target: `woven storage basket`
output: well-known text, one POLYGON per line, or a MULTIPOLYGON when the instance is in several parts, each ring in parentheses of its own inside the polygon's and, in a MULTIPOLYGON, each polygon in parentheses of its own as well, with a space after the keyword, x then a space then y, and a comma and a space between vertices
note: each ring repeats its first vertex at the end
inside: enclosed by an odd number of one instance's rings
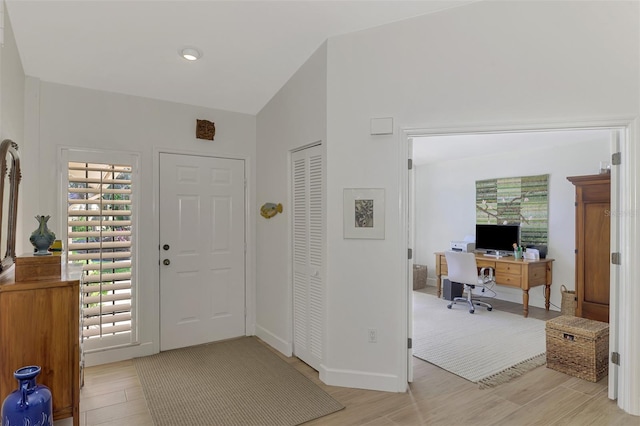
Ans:
POLYGON ((596 382, 606 375, 608 370, 608 361, 609 325, 606 323, 573 316, 563 315, 546 322, 546 349, 547 367, 592 382, 596 382))
POLYGON ((566 315, 575 316, 575 313, 577 305, 576 291, 569 291, 563 284, 561 287, 561 292, 562 296, 561 301, 561 311, 562 315, 566 315))
POLYGON ((413 271, 413 290, 424 288, 426 286, 427 276, 427 266, 414 264, 413 271))

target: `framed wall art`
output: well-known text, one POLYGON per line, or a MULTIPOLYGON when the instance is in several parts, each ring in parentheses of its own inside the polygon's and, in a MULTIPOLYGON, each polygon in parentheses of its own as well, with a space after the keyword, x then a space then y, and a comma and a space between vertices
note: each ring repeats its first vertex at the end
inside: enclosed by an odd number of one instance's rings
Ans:
POLYGON ((502 225, 513 224, 520 225, 520 245, 548 245, 548 220, 549 202, 548 198, 549 174, 541 175, 490 179, 486 180, 476 181, 476 224, 498 224, 502 225))
POLYGON ((344 238, 349 239, 385 239, 385 193, 384 189, 376 188, 371 189, 349 188, 344 188, 344 216, 343 220, 344 232, 344 238))

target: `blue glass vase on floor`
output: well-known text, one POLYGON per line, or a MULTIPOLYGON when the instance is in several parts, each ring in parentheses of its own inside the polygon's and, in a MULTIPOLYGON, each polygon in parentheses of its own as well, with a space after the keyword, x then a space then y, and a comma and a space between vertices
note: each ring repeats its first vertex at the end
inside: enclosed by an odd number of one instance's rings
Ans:
POLYGON ((30 242, 34 245, 35 249, 34 255, 38 256, 51 254, 48 250, 56 238, 54 233, 48 229, 47 224, 48 219, 49 220, 50 216, 39 215, 34 217, 39 223, 38 228, 32 233, 30 237, 30 242))
POLYGON ((27 366, 19 369, 14 372, 14 377, 19 381, 19 388, 7 396, 4 401, 2 407, 1 416, 2 426, 53 426, 52 401, 52 396, 50 391, 46 386, 36 384, 36 376, 41 372, 41 367, 37 366, 27 366))

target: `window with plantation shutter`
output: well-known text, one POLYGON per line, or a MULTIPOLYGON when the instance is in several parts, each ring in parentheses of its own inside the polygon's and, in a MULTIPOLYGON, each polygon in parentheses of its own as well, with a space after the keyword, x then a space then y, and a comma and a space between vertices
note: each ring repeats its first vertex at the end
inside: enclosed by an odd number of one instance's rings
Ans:
POLYGON ((134 242, 133 212, 133 178, 132 165, 68 161, 67 253, 69 262, 83 264, 82 298, 83 312, 82 334, 85 350, 97 349, 132 342, 135 317, 133 310, 134 283, 132 247, 134 242))

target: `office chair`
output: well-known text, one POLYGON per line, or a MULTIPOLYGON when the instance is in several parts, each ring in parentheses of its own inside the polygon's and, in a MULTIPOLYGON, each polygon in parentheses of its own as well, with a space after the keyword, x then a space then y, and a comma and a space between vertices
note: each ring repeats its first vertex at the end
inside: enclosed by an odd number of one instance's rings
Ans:
POLYGON ((492 268, 482 268, 480 274, 478 272, 475 253, 447 251, 445 254, 448 272, 448 277, 451 282, 464 284, 464 287, 467 293, 467 297, 455 297, 447 307, 451 309, 453 304, 459 301, 466 302, 469 306, 469 311, 472 315, 475 311, 474 305, 486 307, 488 311, 492 311, 492 305, 483 301, 472 298, 472 291, 476 285, 485 285, 495 281, 492 268))

